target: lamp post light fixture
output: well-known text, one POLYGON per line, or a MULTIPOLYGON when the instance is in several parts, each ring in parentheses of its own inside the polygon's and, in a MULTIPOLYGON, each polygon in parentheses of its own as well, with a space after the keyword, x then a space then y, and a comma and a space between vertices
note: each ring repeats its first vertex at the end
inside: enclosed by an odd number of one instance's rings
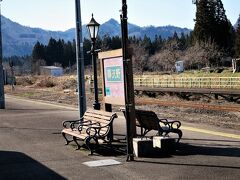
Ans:
POLYGON ((96 58, 97 52, 100 50, 96 50, 96 40, 97 38, 100 25, 101 24, 97 23, 92 14, 92 18, 91 20, 87 25, 87 26, 91 40, 92 45, 91 48, 90 52, 92 56, 92 61, 94 77, 94 91, 95 99, 93 104, 93 108, 97 110, 100 110, 100 104, 98 98, 98 90, 97 73, 97 67, 96 58))
MULTIPOLYGON (((1 24, 1 3, 0 5, 0 109, 5 109, 5 104, 4 89, 4 81, 3 72, 3 68, 2 61, 3 63, 2 48, 2 33, 1 29, 2 31, 1 24)), ((0 4, 2 1, 3 0, 0 0, 0 4)))

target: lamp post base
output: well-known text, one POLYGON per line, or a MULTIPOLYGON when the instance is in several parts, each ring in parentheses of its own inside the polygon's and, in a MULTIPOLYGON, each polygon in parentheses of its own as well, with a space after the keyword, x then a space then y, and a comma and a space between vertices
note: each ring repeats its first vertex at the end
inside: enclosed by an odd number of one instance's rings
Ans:
POLYGON ((93 105, 93 108, 96 110, 100 110, 100 103, 96 103, 96 101, 93 105))

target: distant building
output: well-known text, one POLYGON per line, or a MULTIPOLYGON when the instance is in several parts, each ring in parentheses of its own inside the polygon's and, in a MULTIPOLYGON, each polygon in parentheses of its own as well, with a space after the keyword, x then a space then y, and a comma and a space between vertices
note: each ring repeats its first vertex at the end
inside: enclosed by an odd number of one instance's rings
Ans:
POLYGON ((175 62, 175 64, 176 72, 179 73, 184 71, 184 66, 183 61, 179 61, 175 62))
POLYGON ((240 58, 238 59, 232 59, 232 63, 233 73, 238 72, 240 72, 240 58))
POLYGON ((63 69, 62 67, 50 66, 41 66, 40 69, 40 74, 42 75, 57 76, 62 76, 63 74, 63 69))

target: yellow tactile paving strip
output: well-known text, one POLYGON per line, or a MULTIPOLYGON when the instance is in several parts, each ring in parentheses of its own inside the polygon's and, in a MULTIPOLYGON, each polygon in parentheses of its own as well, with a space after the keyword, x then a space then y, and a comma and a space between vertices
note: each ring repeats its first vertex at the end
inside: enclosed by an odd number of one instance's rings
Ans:
POLYGON ((220 132, 207 130, 206 129, 202 129, 196 128, 185 126, 181 126, 181 129, 184 130, 196 132, 208 134, 219 136, 225 137, 229 138, 240 139, 240 135, 227 133, 220 132))

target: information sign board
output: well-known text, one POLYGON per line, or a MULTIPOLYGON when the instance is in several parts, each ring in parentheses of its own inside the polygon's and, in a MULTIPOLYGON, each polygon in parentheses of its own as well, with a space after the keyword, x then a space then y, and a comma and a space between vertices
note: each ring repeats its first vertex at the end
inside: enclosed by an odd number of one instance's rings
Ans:
POLYGON ((119 105, 124 105, 125 103, 124 94, 124 82, 123 65, 122 50, 115 50, 113 51, 103 52, 99 54, 99 58, 101 58, 101 65, 103 84, 103 96, 105 103, 119 105))

